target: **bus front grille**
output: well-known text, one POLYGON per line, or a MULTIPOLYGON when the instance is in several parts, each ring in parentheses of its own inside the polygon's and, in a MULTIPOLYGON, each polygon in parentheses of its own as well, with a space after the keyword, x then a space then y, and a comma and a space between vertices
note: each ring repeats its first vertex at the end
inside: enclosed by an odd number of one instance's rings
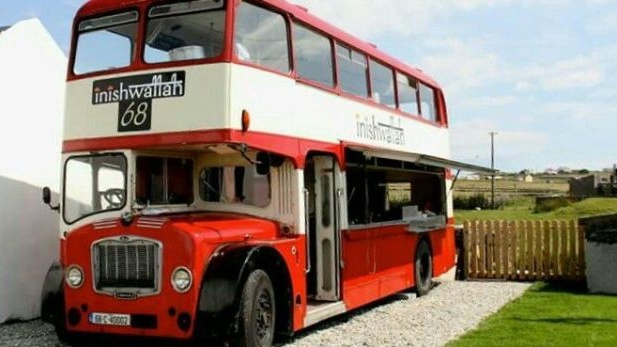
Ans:
POLYGON ((96 291, 105 293, 114 294, 120 289, 134 291, 138 294, 152 294, 158 292, 158 286, 161 252, 159 243, 150 240, 138 239, 132 239, 126 236, 120 238, 103 240, 93 245, 94 284, 96 291))

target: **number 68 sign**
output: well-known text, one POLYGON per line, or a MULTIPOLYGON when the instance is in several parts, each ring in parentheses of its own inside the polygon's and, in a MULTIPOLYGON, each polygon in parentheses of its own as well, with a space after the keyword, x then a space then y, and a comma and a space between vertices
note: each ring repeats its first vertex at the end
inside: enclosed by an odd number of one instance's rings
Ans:
POLYGON ((151 117, 152 99, 144 99, 146 100, 123 101, 119 103, 118 126, 118 132, 122 132, 146 130, 151 130, 151 117))

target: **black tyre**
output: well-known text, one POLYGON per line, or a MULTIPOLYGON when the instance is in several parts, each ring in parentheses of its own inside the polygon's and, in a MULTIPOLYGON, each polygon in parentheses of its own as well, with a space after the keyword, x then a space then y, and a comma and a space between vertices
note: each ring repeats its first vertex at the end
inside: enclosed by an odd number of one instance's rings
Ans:
POLYGON ((416 250, 415 259, 415 279, 417 296, 423 296, 427 294, 430 290, 432 286, 432 257, 430 248, 428 243, 426 240, 422 240, 418 245, 416 250))
POLYGON ((255 270, 249 276, 243 288, 239 309, 239 332, 232 344, 236 346, 257 347, 268 347, 272 345, 274 339, 275 329, 275 314, 276 310, 274 290, 270 279, 266 272, 262 270, 255 270))

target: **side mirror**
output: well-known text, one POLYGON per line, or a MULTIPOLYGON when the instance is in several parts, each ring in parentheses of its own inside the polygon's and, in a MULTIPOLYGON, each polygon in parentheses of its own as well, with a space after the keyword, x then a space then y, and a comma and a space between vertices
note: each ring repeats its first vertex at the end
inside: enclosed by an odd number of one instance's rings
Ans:
POLYGON ((49 187, 44 187, 43 189, 43 193, 42 198, 43 196, 43 202, 50 207, 50 209, 54 210, 55 211, 59 211, 60 206, 59 205, 59 204, 55 206, 51 205, 51 192, 49 187))
POLYGON ((270 169, 271 162, 269 153, 265 152, 258 152, 256 156, 256 161, 258 162, 256 165, 257 173, 260 175, 266 175, 269 173, 270 169))
POLYGON ((49 187, 44 187, 43 190, 43 202, 48 205, 50 204, 51 200, 51 192, 49 187))

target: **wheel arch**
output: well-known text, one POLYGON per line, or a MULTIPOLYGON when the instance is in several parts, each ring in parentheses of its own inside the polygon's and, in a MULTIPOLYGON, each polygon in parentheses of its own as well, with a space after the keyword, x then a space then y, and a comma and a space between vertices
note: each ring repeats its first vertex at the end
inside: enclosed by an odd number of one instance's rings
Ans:
POLYGON ((65 325, 64 304, 64 293, 63 289, 64 269, 59 261, 54 261, 49 268, 44 281, 41 296, 41 319, 45 322, 50 323, 57 327, 65 325))
POLYGON ((244 284, 251 272, 257 269, 264 270, 270 278, 275 293, 276 307, 276 333, 290 335, 293 331, 293 299, 293 293, 290 273, 283 258, 277 250, 269 246, 263 245, 229 245, 221 248, 212 255, 206 267, 200 289, 196 326, 199 335, 208 337, 217 336, 225 336, 237 333, 239 328, 238 321, 239 304, 244 284))

